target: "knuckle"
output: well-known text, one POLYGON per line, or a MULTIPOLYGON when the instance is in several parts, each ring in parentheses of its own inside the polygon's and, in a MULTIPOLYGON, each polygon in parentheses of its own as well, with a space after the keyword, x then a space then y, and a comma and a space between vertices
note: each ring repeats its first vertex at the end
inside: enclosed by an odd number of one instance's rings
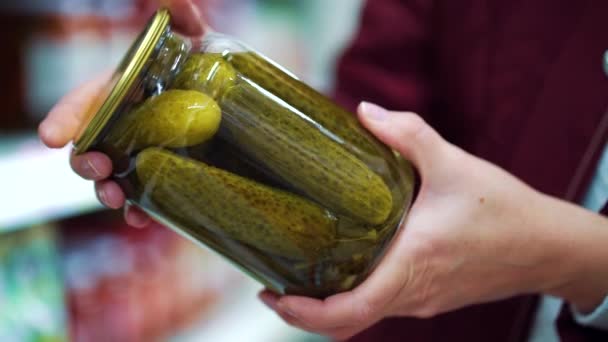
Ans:
POLYGON ((417 140, 424 139, 427 135, 427 133, 431 130, 430 128, 423 118, 416 114, 410 113, 405 116, 403 121, 404 125, 403 130, 408 136, 417 140))

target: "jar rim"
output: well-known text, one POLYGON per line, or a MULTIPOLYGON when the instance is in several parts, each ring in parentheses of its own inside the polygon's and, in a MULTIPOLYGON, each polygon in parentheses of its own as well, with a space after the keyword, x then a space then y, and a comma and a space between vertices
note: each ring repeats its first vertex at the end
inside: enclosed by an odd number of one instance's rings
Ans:
POLYGON ((171 18, 169 11, 164 8, 158 10, 147 23, 146 27, 133 43, 110 80, 93 102, 88 111, 88 122, 84 122, 74 143, 75 154, 81 154, 89 150, 95 142, 106 125, 117 112, 121 103, 137 80, 139 75, 158 46, 161 39, 169 26, 171 18))

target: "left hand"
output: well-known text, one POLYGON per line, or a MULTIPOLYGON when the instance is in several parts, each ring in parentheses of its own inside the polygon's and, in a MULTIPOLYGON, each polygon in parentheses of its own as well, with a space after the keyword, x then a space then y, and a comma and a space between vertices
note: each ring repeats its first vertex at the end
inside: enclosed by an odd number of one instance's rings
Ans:
POLYGON ((352 291, 338 294, 322 300, 292 296, 281 297, 268 291, 263 292, 259 297, 288 323, 306 330, 338 339, 349 338, 387 316, 407 316, 425 318, 473 304, 496 300, 522 293, 541 292, 559 284, 557 272, 560 268, 559 254, 546 237, 552 234, 535 224, 543 196, 503 170, 466 152, 447 142, 418 116, 412 113, 390 112, 371 104, 362 104, 359 109, 360 120, 373 134, 414 163, 422 177, 421 189, 407 220, 379 265, 366 281, 352 291))
MULTIPOLYGON (((63 147, 75 139, 86 118, 88 111, 96 97, 104 88, 111 77, 111 73, 105 73, 96 79, 76 88, 59 101, 41 123, 38 130, 41 141, 50 148, 59 148, 63 147)), ((137 227, 145 227, 152 223, 151 219, 138 207, 127 205, 125 195, 117 183, 110 179, 112 172, 112 163, 109 157, 99 152, 92 151, 79 155, 72 154, 70 161, 73 170, 83 178, 94 181, 98 199, 106 206, 113 209, 125 208, 125 220, 131 225, 137 227)), ((155 0, 143 5, 164 6, 170 10, 172 17, 171 25, 177 32, 190 37, 201 36, 209 29, 194 0, 155 0)))

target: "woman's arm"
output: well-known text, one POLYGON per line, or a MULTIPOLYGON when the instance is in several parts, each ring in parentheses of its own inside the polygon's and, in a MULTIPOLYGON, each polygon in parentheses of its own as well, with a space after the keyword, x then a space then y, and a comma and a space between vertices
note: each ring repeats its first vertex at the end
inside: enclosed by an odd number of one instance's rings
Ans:
POLYGON ((555 235, 560 237, 556 246, 561 251, 563 264, 559 271, 557 278, 562 282, 540 291, 562 298, 569 302, 580 312, 587 313, 592 311, 601 304, 603 300, 608 294, 608 220, 604 217, 567 202, 548 196, 543 196, 544 209, 538 212, 536 219, 544 230, 555 230, 555 235))

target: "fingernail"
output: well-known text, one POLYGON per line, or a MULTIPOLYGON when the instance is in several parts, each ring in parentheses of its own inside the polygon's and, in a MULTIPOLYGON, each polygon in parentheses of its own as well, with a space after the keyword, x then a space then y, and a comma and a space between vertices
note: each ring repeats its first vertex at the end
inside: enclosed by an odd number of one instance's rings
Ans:
POLYGON ((105 191, 101 190, 100 189, 97 193, 98 198, 99 200, 102 204, 107 206, 106 201, 106 196, 105 191))
POLYGON ((361 111, 364 116, 372 120, 379 121, 385 120, 388 116, 388 111, 385 109, 377 105, 367 102, 362 102, 360 106, 361 106, 361 111))
POLYGON ((281 311, 290 316, 297 319, 298 317, 294 311, 289 308, 286 304, 280 301, 277 304, 277 308, 281 311))
POLYGON ((275 310, 275 301, 265 296, 261 296, 259 297, 263 304, 265 305, 269 308, 273 310, 275 310))
POLYGON ((85 174, 91 178, 96 178, 100 176, 99 172, 95 167, 89 158, 83 158, 83 160, 81 163, 82 169, 85 174))

